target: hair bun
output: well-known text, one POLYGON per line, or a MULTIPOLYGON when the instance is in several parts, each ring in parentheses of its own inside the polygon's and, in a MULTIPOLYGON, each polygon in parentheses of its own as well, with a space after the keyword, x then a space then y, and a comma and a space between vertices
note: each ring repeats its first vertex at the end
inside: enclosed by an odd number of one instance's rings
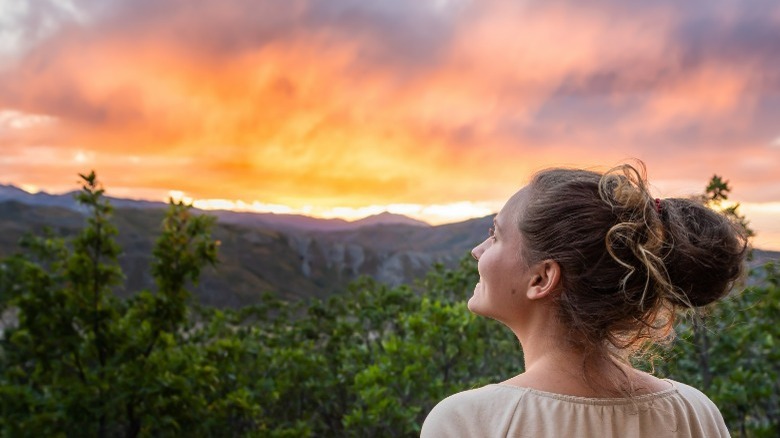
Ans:
POLYGON ((678 293, 671 298, 674 303, 686 307, 698 307, 707 305, 725 296, 742 274, 744 257, 747 249, 747 240, 744 230, 726 217, 691 199, 671 198, 663 200, 662 218, 665 228, 667 249, 664 260, 670 281, 678 293))

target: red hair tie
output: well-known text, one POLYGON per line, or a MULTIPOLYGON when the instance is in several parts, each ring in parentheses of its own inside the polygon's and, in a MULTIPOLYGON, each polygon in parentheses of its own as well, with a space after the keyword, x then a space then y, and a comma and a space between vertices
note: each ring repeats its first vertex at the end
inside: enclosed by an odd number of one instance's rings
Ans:
POLYGON ((661 199, 657 198, 655 198, 655 208, 657 212, 658 213, 660 214, 662 210, 661 205, 661 199))

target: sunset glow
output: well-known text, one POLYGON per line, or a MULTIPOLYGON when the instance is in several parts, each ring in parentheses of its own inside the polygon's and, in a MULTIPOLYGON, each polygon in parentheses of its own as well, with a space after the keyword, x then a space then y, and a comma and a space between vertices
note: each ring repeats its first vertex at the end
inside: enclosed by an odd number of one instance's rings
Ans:
POLYGON ((200 208, 297 214, 355 219, 387 210, 437 224, 491 214, 537 170, 552 166, 609 167, 634 157, 643 160, 659 197, 700 193, 713 173, 724 176, 734 188, 732 195, 757 231, 756 246, 780 251, 780 57, 780 4, 773 1, 704 0, 644 2, 604 0, 587 7, 575 1, 472 0, 367 2, 348 0, 275 2, 268 0, 205 1, 192 8, 187 2, 71 0, 42 0, 26 7, 0 5, 0 183, 53 192, 74 190, 78 173, 95 169, 111 195, 165 201, 173 192, 200 208))
POLYGON ((462 202, 447 204, 400 204, 372 205, 360 207, 341 207, 325 208, 313 205, 305 205, 299 208, 294 208, 284 205, 264 204, 257 201, 250 203, 220 199, 194 200, 185 196, 171 196, 175 201, 182 200, 190 203, 197 208, 205 210, 229 210, 245 212, 306 215, 321 218, 340 218, 348 220, 354 220, 386 212, 403 215, 423 221, 433 225, 456 222, 492 214, 499 210, 502 206, 502 202, 462 202))

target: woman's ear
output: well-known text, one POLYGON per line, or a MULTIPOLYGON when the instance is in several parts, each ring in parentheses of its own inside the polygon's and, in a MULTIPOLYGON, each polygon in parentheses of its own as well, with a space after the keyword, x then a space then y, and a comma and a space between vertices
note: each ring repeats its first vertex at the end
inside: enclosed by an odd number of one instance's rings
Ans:
POLYGON ((528 299, 540 299, 552 295, 558 288, 560 284, 561 274, 561 270, 559 265, 556 261, 550 260, 545 260, 538 263, 531 268, 531 276, 527 293, 528 299))

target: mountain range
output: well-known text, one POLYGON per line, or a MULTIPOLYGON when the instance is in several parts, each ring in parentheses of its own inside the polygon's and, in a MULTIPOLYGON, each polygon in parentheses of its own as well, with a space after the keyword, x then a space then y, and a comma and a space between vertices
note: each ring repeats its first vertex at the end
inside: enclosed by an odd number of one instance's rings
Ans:
MULTIPOLYGON (((316 218, 302 215, 246 212, 223 210, 209 210, 200 212, 215 216, 222 222, 254 226, 266 226, 278 229, 290 230, 331 231, 349 230, 371 225, 396 224, 402 224, 425 227, 431 227, 427 223, 401 215, 385 212, 354 221, 348 221, 341 219, 330 219, 316 218)), ((73 191, 62 194, 51 194, 44 192, 30 193, 15 186, 0 184, 0 202, 9 201, 15 201, 35 206, 61 207, 77 211, 81 210, 75 199, 77 191, 73 191)), ((107 197, 115 208, 158 209, 163 209, 168 205, 163 202, 107 197)))
MULTIPOLYGON (((341 290, 350 282, 364 274, 391 285, 410 283, 424 276, 436 261, 452 267, 477 243, 483 239, 492 223, 492 216, 446 225, 434 226, 400 215, 385 213, 350 222, 339 219, 321 219, 295 215, 225 211, 198 211, 219 218, 212 235, 221 242, 219 250, 220 262, 215 269, 207 269, 193 292, 202 304, 237 307, 256 302, 262 292, 273 292, 289 299, 328 296, 341 290)), ((74 201, 74 193, 55 195, 44 193, 31 194, 14 186, 0 185, 0 258, 18 251, 17 241, 27 231, 39 232, 47 226, 63 237, 75 234, 84 224, 84 210, 74 201)), ((125 295, 144 288, 153 289, 154 284, 149 272, 150 256, 166 207, 166 203, 114 198, 108 199, 115 208, 114 221, 119 230, 118 240, 123 249, 120 262, 126 277, 125 287, 119 293, 125 295)))
MULTIPOLYGON (((365 275, 390 285, 411 284, 425 276, 435 262, 454 267, 475 245, 484 239, 492 222, 491 216, 445 225, 433 226, 404 216, 386 213, 351 222, 338 219, 321 219, 296 215, 223 211, 199 211, 218 218, 212 237, 220 241, 218 266, 204 270, 200 283, 191 289, 199 303, 223 307, 239 307, 257 302, 263 292, 271 292, 290 300, 329 296, 342 290, 357 277, 365 275)), ((62 236, 73 236, 85 223, 85 212, 74 200, 74 193, 55 195, 43 193, 31 194, 14 186, 0 185, 0 259, 19 251, 18 240, 26 232, 40 232, 47 227, 62 236)), ((123 250, 119 260, 126 277, 125 286, 116 292, 125 296, 142 289, 154 290, 154 281, 150 274, 151 253, 165 212, 166 203, 116 198, 108 198, 115 208, 114 221, 119 231, 117 238, 123 250)), ((751 266, 780 258, 780 252, 755 250, 751 266)))

